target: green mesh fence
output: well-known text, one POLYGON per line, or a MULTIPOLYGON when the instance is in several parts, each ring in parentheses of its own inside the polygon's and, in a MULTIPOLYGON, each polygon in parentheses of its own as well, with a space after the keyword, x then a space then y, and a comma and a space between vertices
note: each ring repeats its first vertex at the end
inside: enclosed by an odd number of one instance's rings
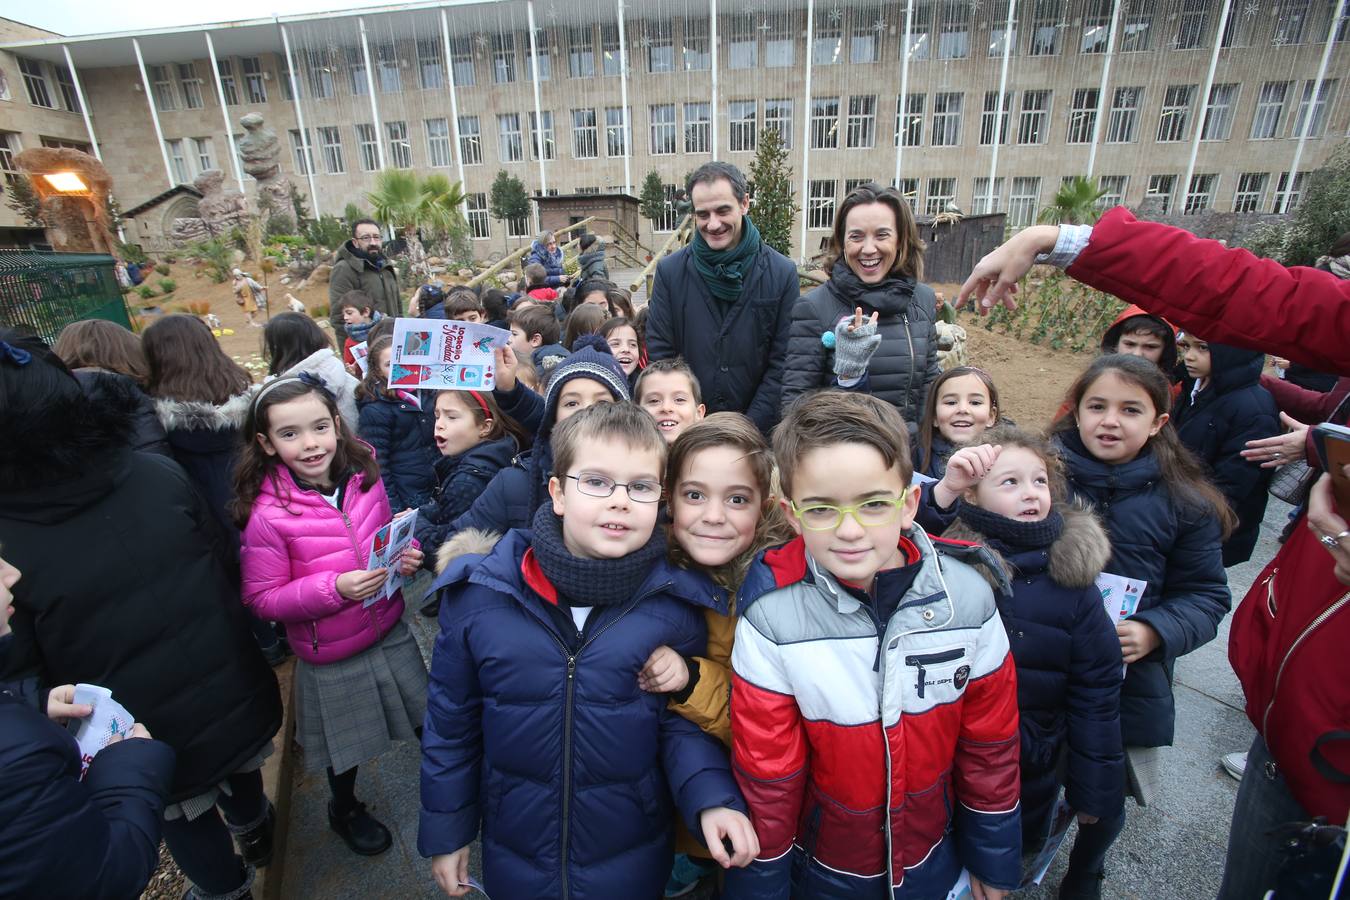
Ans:
POLYGON ((52 344, 60 331, 71 322, 96 318, 110 320, 130 329, 131 323, 128 309, 116 279, 113 256, 90 254, 0 250, 0 325, 31 331, 52 344))

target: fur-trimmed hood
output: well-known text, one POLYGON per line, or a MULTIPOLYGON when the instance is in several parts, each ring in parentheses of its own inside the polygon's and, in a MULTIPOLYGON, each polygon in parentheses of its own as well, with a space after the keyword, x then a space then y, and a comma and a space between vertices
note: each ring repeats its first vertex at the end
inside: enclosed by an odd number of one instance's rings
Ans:
POLYGON ((490 553, 502 537, 502 533, 485 531, 477 529, 465 529, 441 544, 436 553, 436 574, 441 576, 453 561, 471 555, 484 556, 490 553))
MULTIPOLYGON (((1052 581, 1061 586, 1069 588, 1088 588, 1111 560, 1111 545, 1105 529, 1091 510, 1075 504, 1062 504, 1056 506, 1064 521, 1060 536, 1049 548, 1048 572, 1052 581)), ((943 532, 943 538, 982 543, 1011 579, 1018 575, 1012 564, 990 545, 986 536, 975 530, 962 519, 958 518, 943 532)), ((1000 589, 989 572, 981 567, 977 567, 996 592, 1000 589)))
POLYGON ((166 431, 221 431, 238 430, 242 428, 253 397, 260 386, 254 385, 243 392, 231 397, 220 405, 202 401, 184 401, 167 398, 158 398, 154 401, 156 413, 166 431))

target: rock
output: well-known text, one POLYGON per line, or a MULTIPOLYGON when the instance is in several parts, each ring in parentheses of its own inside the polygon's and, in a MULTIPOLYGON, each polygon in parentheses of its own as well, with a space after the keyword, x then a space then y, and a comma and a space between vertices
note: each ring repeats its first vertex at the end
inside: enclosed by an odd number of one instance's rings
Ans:
POLYGON ((940 321, 935 324, 938 336, 938 360, 941 368, 945 370, 967 364, 967 353, 966 349, 967 335, 965 331, 961 326, 940 321))
POLYGON ((240 249, 234 249, 231 254, 231 258, 233 266, 239 266, 243 264, 246 258, 246 255, 244 251, 240 249))
POLYGON ((291 277, 288 275, 283 275, 279 281, 284 285, 289 285, 291 282, 291 277))
POLYGON ((200 173, 192 184, 203 195, 197 204, 199 215, 212 235, 228 234, 233 228, 248 229, 249 217, 247 199, 242 192, 224 188, 224 173, 218 169, 208 169, 200 173))
POLYGON ((439 266, 444 264, 444 260, 442 258, 434 256, 428 256, 425 261, 428 266, 439 266))
POLYGON ((473 270, 469 268, 460 268, 457 272, 457 276, 466 280, 472 279, 474 276, 473 270))
POLYGON ((247 133, 236 143, 243 169, 257 181, 257 194, 259 207, 269 212, 267 219, 272 215, 292 215, 290 198, 292 185, 288 177, 281 172, 280 163, 282 149, 275 133, 265 125, 263 117, 257 113, 247 113, 239 121, 247 133))
POLYGON ((317 265, 307 278, 307 284, 327 284, 330 278, 332 266, 326 263, 317 265))

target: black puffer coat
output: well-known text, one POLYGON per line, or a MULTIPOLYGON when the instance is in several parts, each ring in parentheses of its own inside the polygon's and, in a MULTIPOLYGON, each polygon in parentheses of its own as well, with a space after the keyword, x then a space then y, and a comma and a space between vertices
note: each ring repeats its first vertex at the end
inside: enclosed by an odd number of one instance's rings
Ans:
POLYGON ((156 414, 154 403, 141 389, 134 379, 119 373, 97 368, 83 368, 72 371, 86 395, 97 402, 105 401, 111 393, 128 393, 134 398, 135 410, 130 442, 130 447, 134 450, 157 453, 170 457, 171 451, 164 429, 156 414))
POLYGON ((875 286, 864 285, 842 260, 835 263, 830 280, 799 299, 793 309, 781 400, 784 411, 801 394, 829 386, 833 380, 833 354, 822 342, 822 334, 833 331, 839 321, 861 306, 865 315, 879 312, 878 327, 883 340, 871 359, 868 370, 870 394, 894 404, 910 427, 911 438, 917 429, 929 386, 941 372, 937 360, 936 297, 931 288, 907 278, 890 278, 875 286))
POLYGON ((167 436, 173 457, 183 468, 202 493, 217 522, 227 535, 236 556, 240 536, 227 507, 234 494, 233 472, 240 448, 240 431, 255 392, 256 386, 219 404, 158 398, 155 402, 156 411, 167 436))
POLYGON ((1223 566, 1228 567, 1249 560, 1255 548, 1267 503, 1267 490, 1273 471, 1240 456, 1248 440, 1274 436, 1282 433, 1276 401, 1259 382, 1265 359, 1262 353, 1210 342, 1212 382, 1192 400, 1195 379, 1187 378, 1183 383, 1172 421, 1183 444, 1210 469, 1215 486, 1222 492, 1240 522, 1223 546, 1223 566))
POLYGON ((422 409, 402 397, 386 395, 359 400, 358 436, 374 449, 392 510, 396 513, 409 508, 416 509, 428 502, 437 483, 434 467, 439 457, 435 444, 433 408, 435 393, 424 392, 422 409))

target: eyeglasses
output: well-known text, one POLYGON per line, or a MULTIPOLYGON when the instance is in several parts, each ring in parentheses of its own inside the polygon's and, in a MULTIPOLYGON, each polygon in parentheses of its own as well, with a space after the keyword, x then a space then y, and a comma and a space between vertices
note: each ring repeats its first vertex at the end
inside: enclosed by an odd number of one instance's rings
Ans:
POLYGON ((378 240, 380 241, 381 235, 377 233, 375 234, 370 234, 356 235, 355 240, 362 242, 368 242, 378 240))
POLYGON ((864 527, 876 527, 894 523, 899 517, 900 511, 907 499, 907 494, 898 498, 869 500, 859 504, 847 506, 815 505, 800 508, 793 502, 789 502, 794 516, 800 520, 804 528, 813 531, 828 531, 838 527, 846 514, 851 514, 857 523, 864 527))
POLYGON ((661 500, 662 488, 658 482, 642 480, 626 483, 619 483, 606 476, 598 474, 583 474, 579 476, 569 475, 564 477, 577 481, 578 490, 585 495, 598 498, 609 498, 619 486, 624 488, 630 500, 641 503, 653 503, 661 500))

